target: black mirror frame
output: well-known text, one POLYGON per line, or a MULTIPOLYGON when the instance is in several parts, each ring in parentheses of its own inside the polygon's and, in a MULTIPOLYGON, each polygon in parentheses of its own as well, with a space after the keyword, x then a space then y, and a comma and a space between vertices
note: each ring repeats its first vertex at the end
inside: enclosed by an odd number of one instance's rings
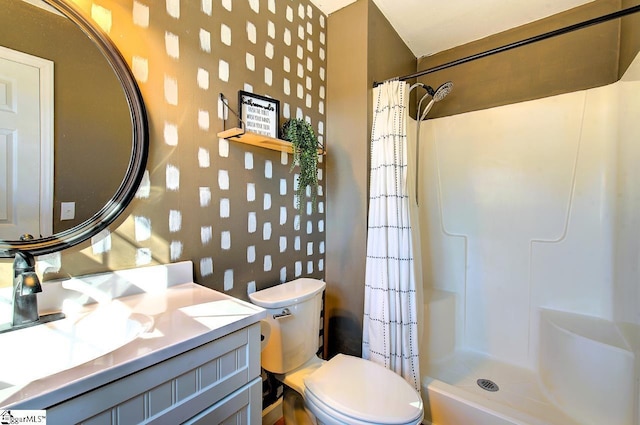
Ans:
POLYGON ((134 198, 145 171, 149 145, 147 116, 141 93, 134 77, 127 63, 109 37, 99 28, 95 26, 89 21, 73 6, 68 4, 63 0, 44 0, 76 24, 86 36, 90 38, 106 58, 121 84, 131 113, 132 133, 132 145, 131 156, 125 176, 113 197, 99 211, 86 221, 72 228, 49 237, 22 241, 14 241, 0 240, 0 257, 13 257, 17 251, 27 251, 34 255, 41 255, 53 253, 79 244, 89 239, 113 223, 134 198))

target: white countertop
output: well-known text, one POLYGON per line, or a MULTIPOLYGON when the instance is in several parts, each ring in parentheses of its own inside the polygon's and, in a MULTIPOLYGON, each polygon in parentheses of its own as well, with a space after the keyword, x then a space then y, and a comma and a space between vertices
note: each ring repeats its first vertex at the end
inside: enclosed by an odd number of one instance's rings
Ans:
MULTIPOLYGON (((266 311, 256 306, 191 282, 187 282, 147 292, 116 298, 118 302, 128 307, 132 313, 144 315, 153 319, 153 327, 130 342, 102 356, 67 370, 29 382, 0 386, 0 408, 43 409, 187 351, 257 322, 266 316, 266 311)), ((20 364, 20 350, 37 349, 41 351, 40 361, 47 362, 47 352, 56 347, 39 347, 35 344, 21 347, 0 347, 0 381, 2 381, 2 369, 8 376, 7 368, 29 368, 29 364, 20 364)), ((99 304, 83 306, 88 311, 99 304)))

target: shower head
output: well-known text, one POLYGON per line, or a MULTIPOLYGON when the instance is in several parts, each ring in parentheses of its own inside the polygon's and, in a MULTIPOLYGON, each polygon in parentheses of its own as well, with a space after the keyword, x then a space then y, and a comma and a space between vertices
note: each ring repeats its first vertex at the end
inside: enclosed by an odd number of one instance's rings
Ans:
POLYGON ((409 93, 414 89, 417 87, 421 87, 426 88, 426 86, 422 83, 418 82, 410 86, 409 90, 408 91, 409 93))
POLYGON ((435 90, 430 86, 425 87, 428 93, 423 96, 419 103, 418 110, 418 115, 419 121, 422 121, 435 103, 440 101, 450 93, 453 87, 453 83, 450 81, 441 85, 435 90), (428 105, 426 107, 420 116, 420 109, 423 101, 429 94, 432 98, 428 105))
POLYGON ((426 87, 427 92, 430 94, 435 102, 438 102, 448 95, 451 91, 453 87, 453 82, 449 81, 439 86, 435 91, 430 85, 426 87))

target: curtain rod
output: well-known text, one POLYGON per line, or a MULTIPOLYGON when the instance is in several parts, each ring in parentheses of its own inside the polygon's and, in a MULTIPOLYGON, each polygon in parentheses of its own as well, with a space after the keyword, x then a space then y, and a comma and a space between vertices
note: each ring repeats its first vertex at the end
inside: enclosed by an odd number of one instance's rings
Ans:
MULTIPOLYGON (((640 5, 638 5, 615 12, 568 26, 515 42, 462 58, 440 65, 425 70, 402 76, 393 78, 386 81, 397 80, 402 81, 418 77, 455 66, 502 52, 567 33, 590 26, 626 16, 635 13, 640 12, 640 5)), ((372 87, 376 87, 384 82, 374 82, 372 87)))

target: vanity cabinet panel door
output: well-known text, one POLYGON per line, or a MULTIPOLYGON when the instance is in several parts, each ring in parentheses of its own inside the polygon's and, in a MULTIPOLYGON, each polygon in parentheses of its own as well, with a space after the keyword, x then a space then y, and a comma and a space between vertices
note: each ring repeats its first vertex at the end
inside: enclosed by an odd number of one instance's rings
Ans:
POLYGON ((103 412, 84 422, 83 421, 83 425, 113 425, 113 423, 112 416, 110 411, 106 411, 108 412, 103 412))
MULTIPOLYGON (((68 425, 73 424, 92 425, 153 424, 160 425, 184 423, 199 412, 208 411, 214 406, 226 406, 222 411, 237 404, 239 410, 245 409, 249 415, 248 403, 257 410, 256 416, 261 418, 261 385, 257 385, 257 398, 252 395, 254 380, 260 381, 260 324, 254 324, 245 328, 208 343, 60 404, 47 409, 47 420, 53 425, 68 425), (231 401, 229 394, 241 393, 231 401), (221 404, 226 399, 230 404, 221 404)), ((228 413, 234 415, 237 410, 228 413)))
POLYGON ((118 417, 117 424, 134 424, 143 423, 145 419, 145 395, 141 395, 119 405, 116 411, 117 419, 118 417))
POLYGON ((151 417, 157 415, 163 411, 170 408, 173 402, 173 386, 172 382, 166 382, 153 389, 148 392, 149 396, 149 413, 151 417))
POLYGON ((261 400, 262 394, 262 378, 256 378, 251 383, 228 396, 190 420, 184 423, 184 425, 207 425, 216 424, 227 425, 244 424, 257 425, 261 424, 262 418, 261 400))

